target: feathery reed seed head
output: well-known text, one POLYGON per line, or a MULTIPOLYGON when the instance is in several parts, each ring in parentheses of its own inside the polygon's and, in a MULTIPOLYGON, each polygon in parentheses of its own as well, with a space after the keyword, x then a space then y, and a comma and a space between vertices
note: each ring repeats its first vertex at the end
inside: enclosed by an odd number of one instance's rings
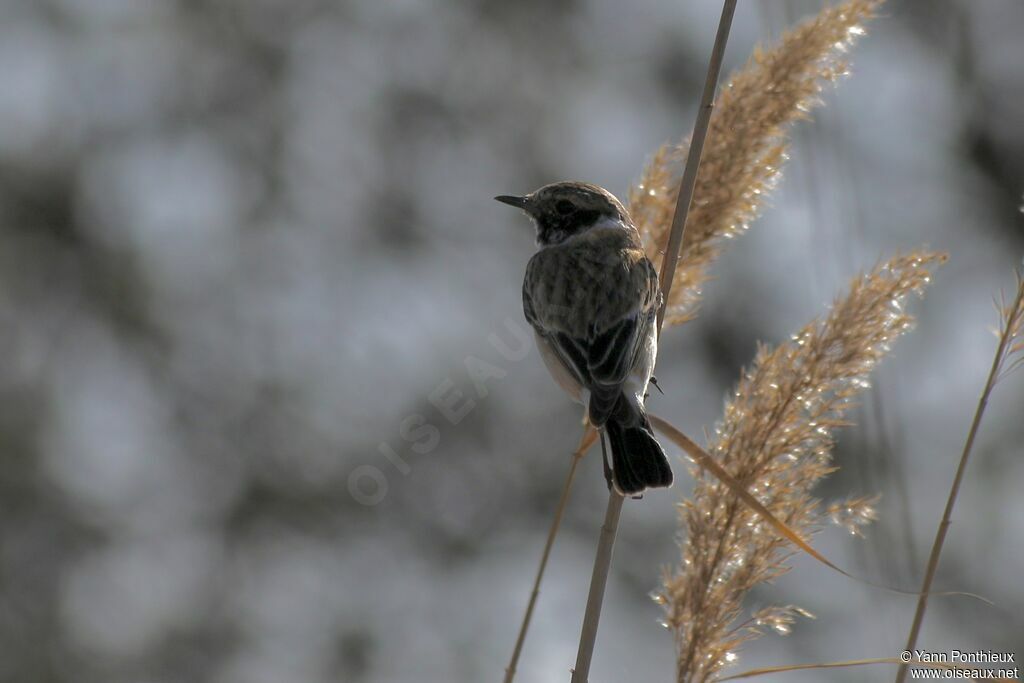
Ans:
MULTIPOLYGON (((679 324, 694 317, 709 264, 717 258, 723 241, 740 235, 760 212, 765 196, 774 188, 786 157, 788 124, 808 117, 808 112, 820 103, 821 85, 847 73, 842 54, 863 31, 860 24, 871 16, 882 0, 850 0, 827 9, 790 31, 771 50, 756 49, 747 64, 724 86, 717 100, 701 162, 673 288, 667 303, 665 324, 679 324)), ((663 248, 671 226, 679 189, 679 180, 689 147, 687 143, 661 146, 645 168, 641 180, 629 193, 629 210, 651 260, 660 268, 663 248)))
POLYGON ((863 528, 877 520, 877 504, 880 499, 879 495, 872 496, 852 496, 841 501, 837 501, 829 504, 825 511, 825 515, 832 523, 845 529, 852 535, 863 537, 863 528))
POLYGON ((996 306, 1000 319, 1000 328, 997 332, 997 336, 1006 338, 1001 357, 997 360, 998 366, 997 381, 1001 379, 1024 365, 1024 270, 1017 270, 1017 283, 1013 297, 1010 302, 1006 301, 1005 296, 1001 294, 999 302, 996 306))
MULTIPOLYGON (((779 519, 807 539, 832 514, 812 496, 813 487, 834 469, 831 460, 834 428, 847 424, 844 417, 855 396, 868 386, 867 374, 888 351, 892 341, 910 328, 913 321, 902 306, 907 295, 922 293, 930 279, 930 269, 946 259, 943 255, 924 252, 898 256, 853 280, 846 296, 836 301, 826 319, 812 322, 776 349, 760 346, 752 366, 744 372, 715 430, 708 451, 779 519)), ((718 480, 691 468, 696 483, 691 497, 679 505, 680 521, 686 531, 680 566, 665 573, 663 584, 665 621, 673 631, 678 649, 678 681, 706 681, 733 659, 740 645, 762 633, 757 627, 767 625, 777 632, 786 633, 791 622, 762 616, 737 624, 744 595, 753 587, 783 574, 792 548, 718 480)), ((853 531, 874 517, 871 499, 850 499, 835 509, 846 515, 842 524, 853 531)))

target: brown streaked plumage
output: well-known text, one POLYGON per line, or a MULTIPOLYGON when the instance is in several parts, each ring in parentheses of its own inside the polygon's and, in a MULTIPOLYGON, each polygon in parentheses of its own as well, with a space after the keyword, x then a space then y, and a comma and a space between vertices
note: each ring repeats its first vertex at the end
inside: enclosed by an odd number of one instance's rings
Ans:
POLYGON ((568 245, 558 245, 540 250, 528 263, 524 284, 524 305, 532 306, 538 321, 547 329, 583 338, 595 324, 602 333, 606 327, 637 310, 648 312, 657 308, 660 296, 657 275, 639 243, 635 230, 618 227, 591 228, 568 245))

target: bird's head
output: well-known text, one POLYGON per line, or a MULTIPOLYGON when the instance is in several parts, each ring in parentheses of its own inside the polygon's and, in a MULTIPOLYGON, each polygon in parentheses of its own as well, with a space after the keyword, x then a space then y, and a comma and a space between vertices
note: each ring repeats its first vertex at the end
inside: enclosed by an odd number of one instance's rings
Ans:
POLYGON ((595 185, 579 182, 560 182, 544 186, 534 192, 524 196, 497 196, 496 200, 522 209, 534 220, 537 230, 537 245, 542 246, 555 245, 599 225, 630 224, 627 211, 614 195, 595 185))

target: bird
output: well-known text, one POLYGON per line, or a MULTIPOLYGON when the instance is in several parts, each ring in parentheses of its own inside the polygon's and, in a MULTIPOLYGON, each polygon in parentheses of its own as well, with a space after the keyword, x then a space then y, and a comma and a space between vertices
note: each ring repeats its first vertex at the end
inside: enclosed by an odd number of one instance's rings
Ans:
POLYGON ((605 462, 605 478, 621 495, 638 496, 648 489, 672 486, 673 474, 664 450, 655 437, 644 406, 657 355, 657 312, 662 302, 657 273, 644 251, 637 231, 624 205, 609 191, 589 183, 569 181, 546 185, 525 196, 500 195, 495 200, 522 209, 535 224, 537 251, 528 262, 522 289, 524 315, 533 329, 539 353, 553 378, 570 397, 585 406, 590 423, 606 435, 611 452, 611 467, 605 462))

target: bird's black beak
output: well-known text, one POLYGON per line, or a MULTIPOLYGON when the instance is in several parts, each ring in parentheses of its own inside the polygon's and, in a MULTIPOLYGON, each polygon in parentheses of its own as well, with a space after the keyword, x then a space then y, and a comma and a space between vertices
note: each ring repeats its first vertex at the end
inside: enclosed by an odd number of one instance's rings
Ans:
POLYGON ((503 203, 517 208, 524 209, 527 207, 528 202, 528 198, 524 196, 515 196, 501 195, 494 198, 496 200, 503 203))

